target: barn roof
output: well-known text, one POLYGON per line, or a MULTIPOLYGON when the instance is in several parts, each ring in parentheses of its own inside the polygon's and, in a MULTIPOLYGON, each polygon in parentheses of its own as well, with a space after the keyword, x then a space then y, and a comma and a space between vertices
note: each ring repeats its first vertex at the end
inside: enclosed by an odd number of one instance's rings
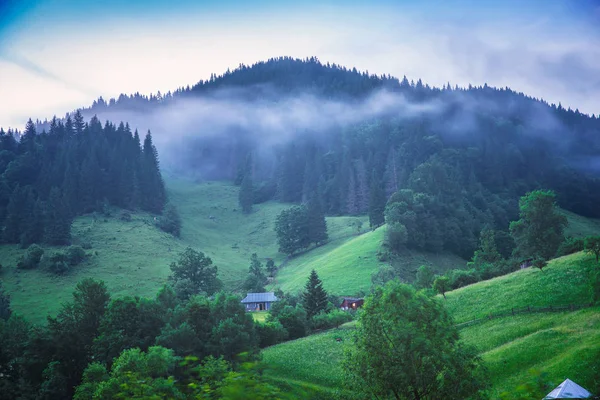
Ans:
POLYGON ((347 297, 342 297, 342 300, 345 301, 351 302, 355 302, 363 300, 363 298, 347 297))
POLYGON ((544 396, 544 400, 555 399, 583 399, 591 397, 591 393, 585 389, 569 379, 567 379, 563 382, 545 397, 544 396))
POLYGON ((274 292, 266 292, 264 293, 248 293, 246 297, 241 301, 241 303, 245 303, 266 302, 272 302, 280 300, 274 295, 274 292))

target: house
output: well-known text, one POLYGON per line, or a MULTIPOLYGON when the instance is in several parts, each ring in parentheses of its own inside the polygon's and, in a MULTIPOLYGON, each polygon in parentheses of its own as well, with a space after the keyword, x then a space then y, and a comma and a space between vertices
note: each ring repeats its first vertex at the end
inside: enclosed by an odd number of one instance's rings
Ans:
POLYGON ((345 310, 350 310, 348 309, 355 310, 363 306, 364 300, 363 298, 345 297, 341 298, 343 300, 340 306, 340 309, 345 310))
POLYGON ((272 303, 279 300, 274 294, 274 292, 268 292, 264 293, 248 293, 246 297, 240 302, 245 305, 246 311, 266 311, 270 310, 272 303))
POLYGON ((582 399, 591 398, 592 394, 588 391, 574 382, 569 379, 567 379, 558 386, 544 398, 544 400, 557 399, 582 399))

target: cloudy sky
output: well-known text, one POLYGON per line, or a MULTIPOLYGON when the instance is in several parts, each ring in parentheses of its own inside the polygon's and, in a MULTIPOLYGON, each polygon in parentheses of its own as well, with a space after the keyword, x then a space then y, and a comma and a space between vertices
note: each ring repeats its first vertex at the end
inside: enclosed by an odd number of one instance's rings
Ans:
POLYGON ((22 128, 29 117, 43 119, 89 105, 100 96, 107 99, 123 93, 169 91, 237 66, 283 55, 303 58, 310 56, 379 74, 405 75, 438 86, 443 84, 508 86, 516 90, 591 114, 600 114, 600 0, 460 1, 293 1, 194 1, 132 0, 128 1, 44 0, 0 0, 0 126, 22 128))

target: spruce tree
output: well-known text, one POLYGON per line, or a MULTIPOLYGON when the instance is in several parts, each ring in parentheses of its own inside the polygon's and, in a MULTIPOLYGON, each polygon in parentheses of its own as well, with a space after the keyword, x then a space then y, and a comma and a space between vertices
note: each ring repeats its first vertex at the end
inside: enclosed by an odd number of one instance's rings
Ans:
POLYGON ((322 282, 318 276, 317 272, 313 269, 305 286, 305 291, 302 295, 302 303, 309 319, 323 311, 325 311, 327 307, 327 293, 323 287, 322 282))
POLYGON ((145 210, 156 213, 160 213, 164 208, 166 201, 166 192, 160 171, 157 151, 152 141, 152 137, 149 130, 144 141, 142 156, 142 176, 141 183, 142 205, 145 210))
POLYGON ((0 319, 7 320, 8 320, 12 313, 11 307, 10 304, 10 297, 9 295, 4 293, 4 290, 2 286, 2 281, 0 281, 0 319))
POLYGON ((324 242, 328 239, 327 226, 324 214, 322 210, 321 203, 316 193, 313 193, 309 201, 307 208, 307 220, 309 238, 311 243, 315 243, 317 245, 324 242))
POLYGON ((48 202, 45 225, 45 243, 52 245, 66 245, 70 243, 71 237, 71 223, 72 223, 70 211, 64 197, 57 187, 52 188, 48 202))
POLYGON ((371 229, 375 229, 385 223, 384 213, 385 209, 386 203, 385 193, 380 182, 373 176, 371 184, 371 188, 369 206, 369 221, 371 229))

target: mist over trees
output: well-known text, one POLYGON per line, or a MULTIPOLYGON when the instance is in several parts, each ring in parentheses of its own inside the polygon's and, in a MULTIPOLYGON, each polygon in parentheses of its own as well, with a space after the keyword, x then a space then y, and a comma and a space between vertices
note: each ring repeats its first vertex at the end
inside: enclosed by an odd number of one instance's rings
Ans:
POLYGON ((108 205, 129 209, 139 209, 160 214, 166 202, 166 193, 160 171, 157 151, 148 131, 142 148, 138 132, 132 133, 129 125, 107 123, 103 126, 95 116, 85 123, 82 114, 77 112, 72 120, 69 116, 64 122, 55 118, 51 121, 48 131, 37 131, 34 123, 30 119, 20 139, 11 132, 0 131, 0 225, 4 228, 1 240, 5 243, 16 243, 26 246, 32 243, 45 243, 51 245, 69 245, 71 224, 74 217, 86 213, 101 211, 108 205))
MULTIPOLYGON (((89 109, 82 109, 83 116, 97 114, 102 118, 124 119, 152 127, 163 156, 162 162, 177 172, 194 175, 202 179, 226 179, 240 186, 240 206, 248 213, 253 204, 273 199, 284 202, 305 203, 316 196, 325 215, 356 215, 369 213, 372 227, 380 226, 383 206, 400 196, 404 203, 391 220, 406 227, 408 246, 433 251, 451 251, 469 259, 477 246, 480 232, 486 225, 506 236, 509 222, 517 218, 519 197, 532 190, 546 188, 555 191, 559 206, 584 216, 599 217, 600 181, 597 177, 600 123, 598 118, 532 98, 506 88, 478 87, 431 87, 423 82, 371 74, 320 61, 315 58, 301 60, 284 57, 246 66, 169 93, 146 96, 136 94, 106 101, 100 97, 89 109)), ((145 208, 158 208, 144 202, 145 208)))

